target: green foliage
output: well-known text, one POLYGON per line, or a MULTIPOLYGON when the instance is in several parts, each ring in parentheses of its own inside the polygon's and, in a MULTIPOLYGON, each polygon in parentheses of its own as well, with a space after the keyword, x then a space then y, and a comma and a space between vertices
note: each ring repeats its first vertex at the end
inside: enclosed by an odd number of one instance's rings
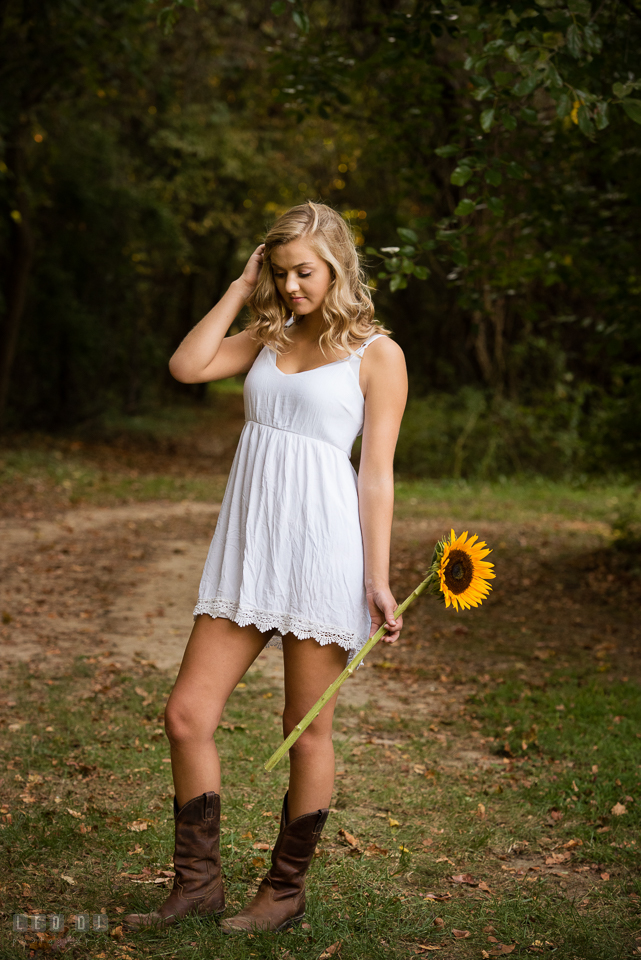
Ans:
MULTIPOLYGON (((641 719, 641 692, 636 685, 616 684, 607 689, 592 679, 557 674, 546 689, 531 688, 523 681, 510 680, 482 698, 476 715, 483 718, 487 730, 514 756, 533 754, 548 764, 562 765, 553 781, 543 777, 530 792, 530 800, 540 809, 571 808, 573 816, 608 817, 613 806, 623 800, 636 787, 641 750, 636 730, 641 719)), ((640 813, 633 804, 626 813, 626 826, 638 830, 640 813)), ((587 824, 579 834, 585 842, 593 836, 594 831, 587 824)))
MULTIPOLYGON (((493 411, 509 400, 519 419, 542 416, 541 445, 547 443, 571 392, 586 468, 634 470, 641 461, 641 276, 638 269, 641 193, 638 177, 641 21, 627 5, 556 2, 515 9, 484 2, 392 9, 378 1, 361 8, 290 0, 268 7, 142 2, 110 5, 110 31, 99 30, 90 12, 65 1, 43 7, 25 33, 26 6, 13 0, 1 43, 16 81, 2 93, 0 256, 8 265, 17 247, 17 173, 7 134, 18 122, 24 147, 22 179, 35 250, 10 392, 10 424, 57 426, 99 417, 110 407, 130 414, 146 410, 175 391, 203 397, 205 388, 172 386, 165 364, 175 345, 224 290, 274 215, 309 196, 333 203, 351 224, 375 280, 378 316, 393 329, 408 358, 414 396, 458 394, 462 386, 481 393, 493 411), (55 72, 43 72, 51 28, 61 44, 55 72)), ((567 448, 563 425, 557 448, 567 448)), ((5 285, 0 312, 12 293, 5 285)))
POLYGON ((627 458, 611 456, 605 471, 598 444, 599 435, 608 413, 600 408, 596 399, 589 405, 581 392, 567 392, 565 396, 539 396, 528 406, 465 386, 458 393, 431 394, 426 397, 410 399, 404 416, 397 447, 395 467, 399 475, 431 478, 460 477, 472 480, 494 480, 513 475, 575 480, 621 469, 627 458))

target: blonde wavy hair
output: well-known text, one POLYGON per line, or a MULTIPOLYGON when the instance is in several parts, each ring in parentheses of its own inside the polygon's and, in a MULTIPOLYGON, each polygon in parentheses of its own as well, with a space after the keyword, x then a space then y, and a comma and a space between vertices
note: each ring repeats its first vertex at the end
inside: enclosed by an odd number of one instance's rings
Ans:
POLYGON ((326 357, 325 346, 334 352, 341 349, 352 355, 358 342, 367 339, 374 331, 386 334, 390 332, 374 322, 374 307, 350 229, 340 214, 325 204, 308 201, 289 210, 276 221, 266 235, 263 265, 256 288, 247 302, 252 318, 246 329, 256 340, 280 353, 284 352, 293 342, 284 328, 290 313, 278 291, 273 276, 272 255, 276 249, 295 240, 305 239, 317 255, 329 266, 331 281, 323 303, 322 311, 326 326, 319 339, 320 350, 326 357))

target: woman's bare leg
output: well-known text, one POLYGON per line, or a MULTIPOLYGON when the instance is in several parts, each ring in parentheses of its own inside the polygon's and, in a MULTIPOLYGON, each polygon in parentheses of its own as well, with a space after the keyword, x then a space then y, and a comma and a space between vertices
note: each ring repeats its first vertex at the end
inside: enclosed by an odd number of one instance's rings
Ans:
MULTIPOLYGON (((332 740, 332 723, 337 693, 299 738, 290 751, 290 770, 288 810, 290 820, 318 809, 328 807, 331 801, 334 779, 334 754, 332 740)), ((285 738, 346 666, 347 651, 336 644, 321 646, 313 639, 301 640, 288 633, 283 639, 285 690, 285 707, 283 715, 283 728, 285 738)))
POLYGON ((165 710, 165 729, 170 742, 172 769, 177 805, 181 807, 193 798, 207 792, 220 793, 220 766, 217 748, 213 737, 227 700, 237 684, 266 644, 268 637, 252 625, 241 627, 229 620, 202 615, 197 618, 184 654, 180 670, 165 710))

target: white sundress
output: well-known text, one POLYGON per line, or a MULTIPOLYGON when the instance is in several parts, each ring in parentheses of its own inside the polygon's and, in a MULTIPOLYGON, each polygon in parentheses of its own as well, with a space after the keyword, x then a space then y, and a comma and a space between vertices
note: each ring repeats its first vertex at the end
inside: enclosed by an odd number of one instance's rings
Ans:
POLYGON ((194 614, 228 618, 242 626, 254 624, 262 631, 274 630, 268 645, 281 647, 282 636, 289 632, 300 638, 315 638, 320 645, 335 643, 348 650, 350 661, 368 639, 371 623, 365 594, 363 552, 355 471, 349 459, 352 446, 363 427, 364 399, 359 383, 360 362, 365 348, 382 334, 374 334, 349 357, 298 373, 286 374, 277 368, 277 353, 265 345, 246 376, 244 388, 245 422, 231 469, 219 517, 204 568, 194 614))

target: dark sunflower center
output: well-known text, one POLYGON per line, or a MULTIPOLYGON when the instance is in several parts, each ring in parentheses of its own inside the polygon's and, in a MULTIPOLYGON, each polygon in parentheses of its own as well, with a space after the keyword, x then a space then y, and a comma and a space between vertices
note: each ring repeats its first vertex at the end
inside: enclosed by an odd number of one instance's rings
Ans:
POLYGON ((472 559, 467 553, 461 550, 452 550, 449 556, 449 561, 445 569, 444 575, 445 583, 448 588, 454 595, 458 595, 467 590, 473 580, 474 570, 472 559))

